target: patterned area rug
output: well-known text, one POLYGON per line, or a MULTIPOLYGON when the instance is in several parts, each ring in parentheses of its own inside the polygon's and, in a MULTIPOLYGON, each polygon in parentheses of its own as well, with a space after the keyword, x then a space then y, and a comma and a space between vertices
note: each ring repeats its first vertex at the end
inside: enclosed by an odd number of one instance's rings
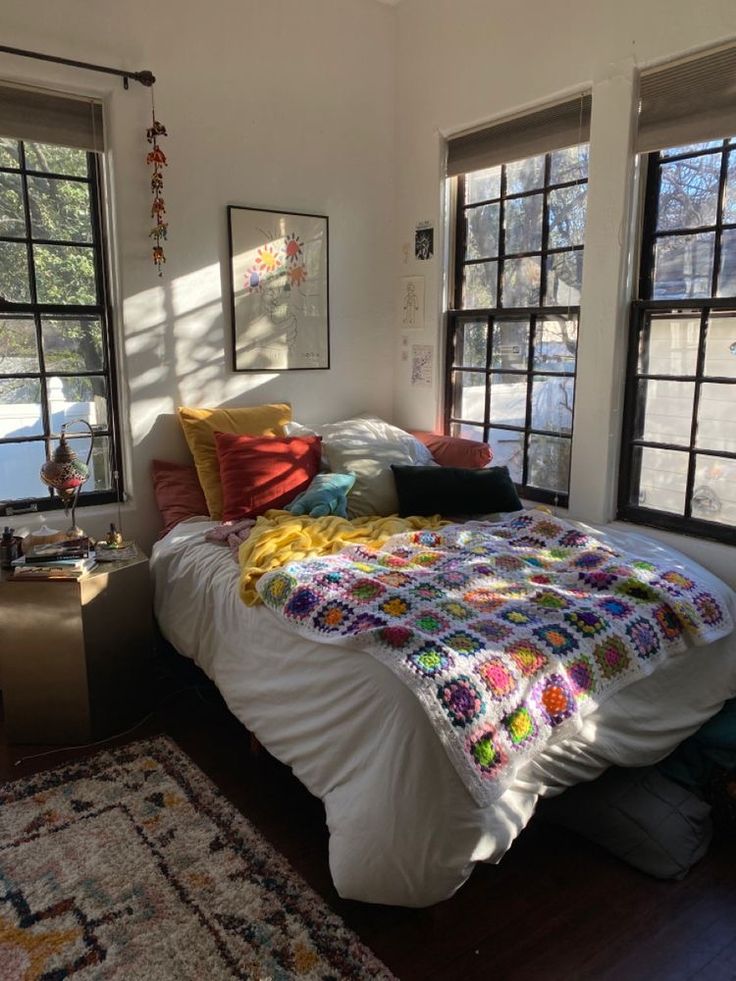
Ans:
POLYGON ((96 755, 88 760, 6 784, 0 791, 0 980, 117 979, 140 981, 243 979, 250 981, 392 979, 392 975, 169 739, 161 737, 96 755))

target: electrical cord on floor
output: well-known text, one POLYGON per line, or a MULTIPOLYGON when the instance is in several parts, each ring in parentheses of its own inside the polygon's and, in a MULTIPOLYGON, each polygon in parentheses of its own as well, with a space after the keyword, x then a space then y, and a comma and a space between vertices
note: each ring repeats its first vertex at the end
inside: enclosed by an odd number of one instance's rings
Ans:
POLYGON ((22 757, 14 761, 12 765, 16 767, 26 762, 44 757, 75 750, 82 750, 96 747, 123 737, 134 732, 147 722, 170 701, 180 695, 190 691, 196 691, 202 701, 209 706, 212 707, 202 693, 207 687, 203 685, 190 685, 181 688, 164 697, 159 704, 132 726, 125 730, 121 731, 99 740, 82 744, 62 746, 53 749, 22 757))

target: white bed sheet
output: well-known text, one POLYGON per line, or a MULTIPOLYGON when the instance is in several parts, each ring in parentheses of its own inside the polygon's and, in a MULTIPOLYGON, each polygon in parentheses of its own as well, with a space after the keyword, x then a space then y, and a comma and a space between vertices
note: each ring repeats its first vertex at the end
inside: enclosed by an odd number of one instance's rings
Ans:
MULTIPOLYGON (((580 732, 545 750, 537 760, 522 767, 510 788, 490 807, 477 806, 457 775, 419 702, 390 670, 366 653, 330 644, 317 644, 292 634, 269 609, 245 607, 238 595, 239 571, 227 549, 203 540, 213 521, 178 525, 154 547, 152 561, 157 619, 166 638, 183 654, 195 660, 216 684, 234 715, 324 803, 330 835, 329 855, 331 874, 340 896, 377 903, 425 906, 449 897, 468 877, 476 861, 498 862, 533 814, 538 797, 557 794, 571 784, 592 779, 611 763, 639 767, 661 759, 736 693, 736 633, 707 647, 689 648, 665 662, 655 672, 611 697, 587 717, 580 732)), ((615 546, 669 562, 704 577, 736 615, 736 598, 730 588, 682 555, 640 534, 612 531, 604 536, 615 546)))

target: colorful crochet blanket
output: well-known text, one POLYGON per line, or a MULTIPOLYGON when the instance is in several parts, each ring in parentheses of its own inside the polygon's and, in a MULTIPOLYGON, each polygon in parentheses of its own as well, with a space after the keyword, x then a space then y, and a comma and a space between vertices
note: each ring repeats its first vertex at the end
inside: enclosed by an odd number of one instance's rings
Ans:
POLYGON ((263 576, 257 586, 263 601, 296 631, 313 639, 356 646, 387 664, 418 697, 456 768, 479 805, 500 797, 520 765, 553 741, 577 728, 583 715, 617 690, 650 673, 661 659, 691 643, 705 644, 729 633, 734 627, 724 601, 682 572, 625 555, 560 519, 532 510, 493 525, 479 522, 397 534, 380 546, 351 545, 336 555, 291 564, 263 576))

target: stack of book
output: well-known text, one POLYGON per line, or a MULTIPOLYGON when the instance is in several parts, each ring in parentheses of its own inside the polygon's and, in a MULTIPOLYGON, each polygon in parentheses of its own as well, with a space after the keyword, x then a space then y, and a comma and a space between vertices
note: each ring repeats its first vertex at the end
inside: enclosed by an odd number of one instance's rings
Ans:
POLYGON ((96 564, 94 556, 90 554, 90 542, 88 538, 79 538, 66 541, 34 546, 23 556, 14 562, 13 580, 77 580, 83 578, 96 564))

